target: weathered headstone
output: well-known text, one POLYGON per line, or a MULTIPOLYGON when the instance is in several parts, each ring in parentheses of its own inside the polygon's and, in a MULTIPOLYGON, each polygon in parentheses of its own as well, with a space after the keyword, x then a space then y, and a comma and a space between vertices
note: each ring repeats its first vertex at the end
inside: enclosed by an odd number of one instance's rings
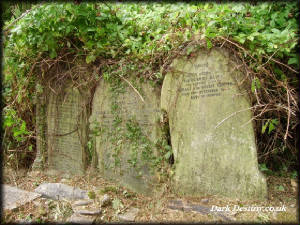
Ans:
POLYGON ((88 199, 87 191, 77 188, 67 185, 60 183, 44 183, 40 185, 35 189, 35 192, 41 194, 42 196, 43 197, 52 199, 57 200, 65 199, 69 200, 88 199))
POLYGON ((67 220, 68 223, 77 224, 75 223, 82 224, 91 224, 96 220, 96 216, 91 216, 83 215, 75 213, 73 213, 71 217, 67 220))
POLYGON ((29 202, 41 196, 41 194, 36 193, 23 190, 19 189, 20 188, 10 186, 8 185, 2 184, 3 196, 3 208, 8 210, 12 210, 29 202))
POLYGON ((66 85, 62 94, 56 94, 52 92, 49 92, 47 107, 47 141, 48 161, 49 169, 76 174, 83 174, 85 163, 85 148, 87 140, 86 132, 87 132, 86 106, 88 98, 86 93, 70 85, 66 85))
POLYGON ((265 179, 259 171, 253 126, 251 122, 252 115, 246 91, 237 84, 246 77, 237 68, 237 64, 230 56, 226 50, 218 48, 200 51, 196 57, 191 59, 179 58, 174 61, 171 66, 171 71, 167 74, 163 83, 161 99, 161 107, 168 113, 172 147, 174 154, 176 170, 174 179, 175 187, 179 193, 191 195, 216 194, 233 197, 248 198, 258 198, 265 197, 267 192, 265 179))
POLYGON ((92 113, 89 120, 91 133, 96 135, 94 137, 94 144, 97 154, 99 171, 105 177, 114 180, 130 189, 147 194, 151 194, 154 177, 151 172, 151 163, 155 154, 155 143, 160 137, 160 129, 159 125, 160 115, 160 95, 159 90, 150 86, 149 83, 142 83, 138 84, 139 90, 129 85, 130 81, 126 82, 122 80, 117 84, 111 84, 103 80, 101 80, 95 91, 92 106, 92 113))
POLYGON ((82 174, 87 166, 87 161, 88 157, 86 148, 87 144, 89 108, 88 105, 90 100, 92 88, 91 81, 85 79, 95 75, 95 70, 81 60, 76 60, 71 67, 67 67, 57 64, 47 69, 43 67, 43 76, 40 77, 36 85, 36 142, 37 152, 35 160, 31 169, 48 169, 53 171, 62 172, 65 174, 82 174))
POLYGON ((39 170, 44 168, 46 162, 47 142, 47 123, 46 102, 47 98, 46 96, 41 89, 41 84, 37 82, 36 87, 36 137, 37 135, 36 142, 36 149, 37 147, 36 156, 34 162, 31 169, 35 169, 39 170))

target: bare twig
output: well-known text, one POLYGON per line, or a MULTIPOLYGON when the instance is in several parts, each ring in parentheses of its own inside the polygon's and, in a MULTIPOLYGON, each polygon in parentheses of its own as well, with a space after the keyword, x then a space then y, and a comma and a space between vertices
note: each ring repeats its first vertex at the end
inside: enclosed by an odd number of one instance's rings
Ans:
POLYGON ((287 123, 286 132, 284 136, 284 140, 288 139, 287 138, 289 128, 290 118, 290 113, 291 115, 290 110, 290 103, 289 92, 288 87, 286 87, 287 93, 288 108, 288 116, 287 123))
POLYGON ((220 126, 223 122, 239 113, 242 112, 249 110, 253 109, 251 108, 256 108, 254 107, 256 106, 245 109, 237 111, 233 113, 227 117, 225 118, 221 121, 215 126, 215 129, 220 126))
POLYGON ((38 6, 25 11, 20 17, 16 18, 13 22, 6 26, 5 30, 4 28, 4 33, 8 31, 11 26, 12 26, 19 20, 28 14, 34 9, 36 9, 40 7, 41 7, 42 4, 38 5, 38 6))
POLYGON ((262 67, 268 63, 277 52, 279 49, 277 49, 268 59, 265 63, 260 66, 262 67))
POLYGON ((222 39, 232 44, 241 49, 246 53, 254 60, 256 61, 254 57, 244 48, 236 43, 226 38, 222 37, 219 37, 222 39))
POLYGON ((129 84, 138 95, 141 99, 143 103, 144 102, 145 102, 143 98, 139 92, 137 90, 127 79, 120 75, 118 76, 121 78, 129 84))
POLYGON ((271 59, 272 61, 283 66, 284 66, 293 72, 298 74, 300 72, 295 70, 294 69, 287 65, 274 59, 271 59))

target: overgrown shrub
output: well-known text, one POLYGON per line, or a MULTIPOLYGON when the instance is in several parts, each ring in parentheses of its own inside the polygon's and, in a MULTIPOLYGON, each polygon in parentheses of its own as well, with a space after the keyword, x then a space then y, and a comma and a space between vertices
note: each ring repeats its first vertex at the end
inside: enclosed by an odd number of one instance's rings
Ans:
MULTIPOLYGON (((241 3, 218 4, 214 3, 85 3, 78 4, 66 3, 41 3, 32 7, 31 11, 17 21, 8 21, 4 28, 4 83, 3 94, 5 103, 4 112, 4 142, 6 161, 11 163, 24 157, 33 158, 35 150, 35 129, 34 112, 35 90, 44 87, 35 85, 37 80, 42 80, 52 66, 66 63, 73 67, 73 59, 80 58, 95 67, 100 72, 92 79, 96 80, 100 77, 122 75, 130 73, 160 85, 171 61, 183 51, 192 56, 197 46, 213 47, 218 46, 226 47, 236 54, 247 68, 247 77, 250 81, 249 92, 251 96, 260 162, 264 162, 272 169, 288 168, 292 169, 298 166, 296 145, 299 107, 298 103, 299 85, 299 47, 298 43, 299 31, 297 22, 299 11, 297 0, 287 2, 241 3), (109 73, 113 68, 115 73, 109 73)), ((53 79, 64 76, 58 72, 53 79)), ((25 160, 25 165, 30 162, 25 160)))

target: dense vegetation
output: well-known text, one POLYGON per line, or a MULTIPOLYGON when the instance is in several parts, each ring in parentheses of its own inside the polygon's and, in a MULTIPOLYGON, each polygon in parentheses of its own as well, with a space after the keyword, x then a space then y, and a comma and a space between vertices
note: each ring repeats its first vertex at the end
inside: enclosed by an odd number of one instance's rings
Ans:
MULTIPOLYGON (((37 81, 42 80, 51 66, 61 63, 73 65, 76 58, 84 59, 87 64, 98 68, 99 74, 91 79, 95 81, 101 77, 108 79, 118 75, 133 74, 142 79, 147 79, 155 84, 160 85, 171 61, 177 56, 184 53, 191 57, 199 47, 223 46, 228 48, 239 57, 247 69, 247 78, 250 82, 249 93, 251 95, 259 156, 262 170, 269 171, 268 168, 283 171, 292 171, 299 165, 297 160, 297 138, 299 126, 297 115, 299 111, 298 101, 299 89, 299 47, 298 43, 299 33, 298 25, 299 9, 296 0, 291 2, 237 3, 218 4, 214 3, 125 3, 54 3, 50 4, 42 3, 34 5, 22 15, 13 16, 4 23, 4 80, 3 91, 4 101, 3 120, 5 156, 5 162, 13 166, 20 165, 29 166, 35 154, 35 108, 36 94, 43 86, 36 86, 37 81)), ((63 75, 58 73, 53 79, 63 75)))

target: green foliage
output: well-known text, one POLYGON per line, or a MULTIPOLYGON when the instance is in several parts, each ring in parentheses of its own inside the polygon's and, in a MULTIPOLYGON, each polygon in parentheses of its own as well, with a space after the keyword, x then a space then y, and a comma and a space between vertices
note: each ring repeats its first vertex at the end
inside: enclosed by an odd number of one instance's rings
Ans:
POLYGON ((276 128, 276 124, 277 126, 279 122, 278 119, 270 119, 266 121, 262 128, 262 131, 260 132, 265 133, 265 132, 268 127, 268 134, 269 134, 276 128))
POLYGON ((252 80, 251 89, 251 90, 254 94, 255 90, 256 90, 261 88, 261 84, 258 78, 256 78, 252 80))
MULTIPOLYGON (((299 57, 297 53, 299 33, 297 18, 299 14, 299 7, 297 1, 287 2, 239 3, 165 3, 99 3, 87 2, 76 4, 67 2, 61 3, 44 3, 33 5, 31 10, 28 14, 18 21, 5 33, 4 42, 4 73, 3 96, 7 107, 4 113, 4 128, 9 139, 6 146, 11 145, 17 148, 24 139, 28 140, 30 133, 34 132, 34 121, 27 118, 34 113, 35 85, 37 80, 42 80, 45 74, 42 69, 42 60, 53 63, 67 53, 72 53, 74 57, 83 58, 87 64, 96 64, 99 59, 102 63, 101 74, 104 79, 112 81, 115 94, 124 90, 120 85, 120 77, 124 77, 128 74, 136 75, 141 79, 148 78, 156 84, 160 84, 164 76, 166 67, 170 62, 177 51, 181 51, 188 45, 187 54, 189 55, 195 50, 187 44, 200 40, 204 40, 207 48, 230 42, 240 50, 239 54, 255 73, 249 87, 255 93, 260 91, 267 86, 272 88, 277 81, 288 84, 298 88, 298 78, 290 75, 289 71, 294 70, 299 70, 299 57), (266 68, 274 74, 278 81, 271 80, 269 73, 265 72, 266 68), (287 70, 282 64, 290 66, 287 70), (282 62, 278 67, 278 58, 282 62)), ((261 125, 263 135, 267 129, 270 136, 287 122, 287 116, 281 117, 276 113, 269 115, 263 115, 267 122, 261 125)), ((6 22, 4 28, 22 13, 23 10, 15 6, 12 19, 6 22)), ((168 144, 164 144, 164 158, 169 159, 172 154, 168 144)), ((133 127, 128 126, 129 138, 134 138, 136 131, 133 127)), ((118 127, 122 118, 115 116, 114 126, 118 127)), ((282 88, 277 95, 286 94, 286 89, 282 88)), ((119 107, 113 102, 113 110, 117 112, 119 107)), ((290 127, 295 125, 295 119, 291 118, 290 127)), ((145 141, 144 153, 148 154, 148 148, 145 141)), ((133 158, 132 165, 137 164, 133 158)), ((118 155, 118 147, 114 154, 118 155)), ((89 143, 89 149, 93 143, 89 143)))
POLYGON ((273 172, 269 169, 267 167, 265 163, 261 163, 263 164, 259 164, 259 167, 260 171, 269 175, 273 174, 271 173, 273 172))
POLYGON ((283 185, 278 185, 277 188, 278 191, 285 191, 285 189, 283 185))
POLYGON ((2 18, 4 22, 4 24, 8 24, 12 22, 15 19, 19 17, 23 13, 27 10, 31 8, 32 4, 33 3, 25 2, 15 2, 3 1, 1 2, 2 10, 2 18))
MULTIPOLYGON (((111 3, 83 3, 76 5, 68 3, 44 4, 40 7, 32 10, 30 14, 21 20, 17 24, 11 31, 6 47, 7 60, 9 65, 15 64, 17 61, 26 63, 26 58, 33 58, 43 51, 52 58, 56 58, 58 49, 66 47, 79 49, 78 54, 85 56, 88 63, 94 62, 97 57, 102 56, 109 58, 119 58, 123 57, 146 60, 154 54, 168 51, 191 39, 192 35, 200 35, 206 39, 208 47, 212 46, 211 40, 220 36, 231 37, 248 48, 255 57, 262 58, 263 55, 276 53, 280 57, 288 57, 290 65, 298 65, 297 55, 294 49, 297 44, 297 2, 287 3, 261 3, 256 5, 235 3, 220 4, 206 3, 188 4, 178 3, 174 4, 164 3, 119 4, 111 3), (8 53, 14 53, 13 57, 8 53)), ((24 68, 14 68, 15 72, 26 69, 24 68)))
POLYGON ((96 195, 94 191, 88 191, 87 196, 88 194, 89 199, 95 199, 96 197, 96 195))
POLYGON ((296 179, 297 179, 298 175, 298 170, 297 172, 296 170, 291 173, 291 178, 296 179))
POLYGON ((17 142, 21 142, 25 140, 25 136, 31 133, 27 131, 26 126, 26 122, 23 120, 17 117, 16 113, 17 112, 12 109, 8 109, 5 114, 4 121, 4 128, 10 128, 12 132, 13 136, 17 142))
POLYGON ((107 186, 105 187, 99 191, 99 194, 102 194, 109 193, 109 192, 117 194, 119 191, 117 187, 113 186, 107 186))

